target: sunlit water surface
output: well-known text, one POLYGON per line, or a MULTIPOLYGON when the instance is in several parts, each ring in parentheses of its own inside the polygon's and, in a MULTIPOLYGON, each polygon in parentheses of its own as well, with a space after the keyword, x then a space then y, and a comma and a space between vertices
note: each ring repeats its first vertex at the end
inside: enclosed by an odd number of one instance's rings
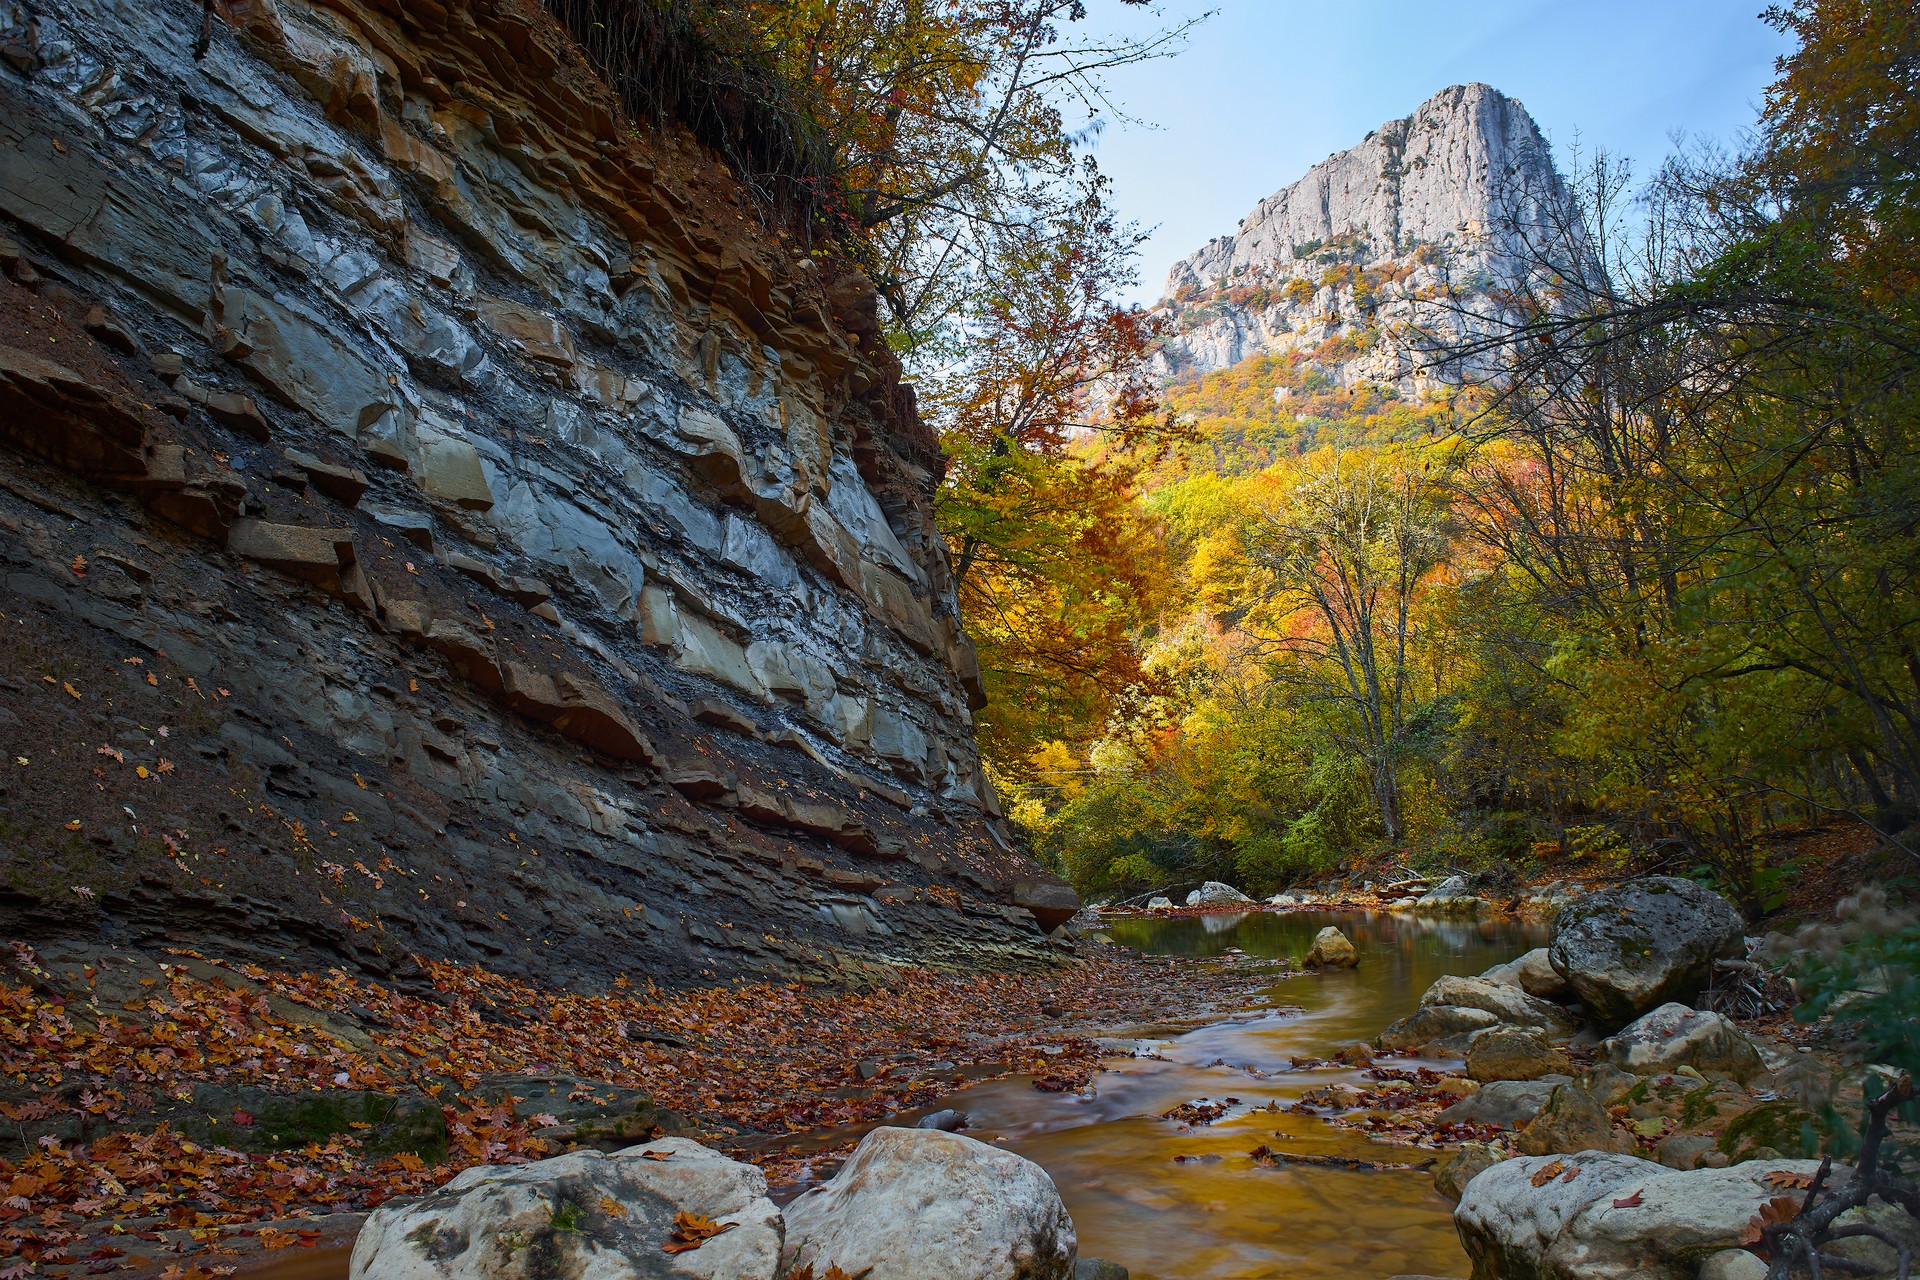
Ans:
POLYGON ((1310 1117, 1257 1109, 1276 1099, 1284 1108, 1309 1089, 1362 1077, 1349 1069, 1290 1070, 1292 1057, 1325 1057, 1342 1044, 1373 1038, 1390 1021, 1412 1010, 1427 987, 1441 975, 1477 973, 1545 941, 1541 930, 1511 921, 1465 922, 1378 914, 1256 913, 1245 916, 1117 920, 1109 927, 1116 940, 1144 951, 1189 956, 1219 955, 1234 947, 1260 957, 1303 956, 1319 928, 1336 923, 1353 939, 1362 957, 1359 968, 1284 979, 1266 991, 1276 1005, 1299 1006, 1301 1013, 1254 1011, 1166 1040, 1153 1058, 1122 1060, 1096 1078, 1093 1098, 1041 1093, 1019 1078, 976 1086, 946 1101, 971 1116, 970 1135, 999 1143, 1045 1166, 1059 1187, 1078 1231, 1081 1253, 1122 1263, 1137 1280, 1229 1280, 1387 1277, 1395 1274, 1467 1275, 1467 1264, 1451 1222, 1451 1203, 1434 1192, 1428 1172, 1356 1171, 1304 1166, 1259 1167, 1246 1157, 1259 1144, 1291 1153, 1412 1162, 1432 1153, 1378 1143, 1310 1117), (1186 1131, 1160 1116, 1185 1100, 1229 1097, 1242 1101, 1225 1119, 1186 1131), (1176 1162, 1174 1157, 1210 1154, 1221 1160, 1176 1162))
MULTIPOLYGON (((1113 920, 1108 928, 1117 941, 1145 952, 1202 958, 1237 949, 1260 958, 1302 957, 1320 928, 1335 923, 1353 939, 1362 957, 1358 969, 1284 978, 1264 993, 1272 1004, 1301 1012, 1250 1008, 1238 1016, 1153 1042, 1155 1057, 1122 1058, 1095 1079, 1091 1097, 1038 1092, 1024 1076, 976 1086, 942 1101, 970 1115, 969 1135, 1018 1152, 1048 1169, 1070 1209, 1084 1255, 1119 1261, 1139 1280, 1365 1279, 1402 1274, 1465 1276, 1467 1265, 1451 1223, 1451 1204, 1434 1192, 1427 1172, 1256 1166, 1246 1154, 1260 1144, 1291 1153, 1409 1162, 1429 1153, 1378 1143, 1310 1117, 1258 1109, 1277 1099, 1283 1108, 1312 1088, 1362 1077, 1348 1069, 1292 1070, 1292 1057, 1325 1057, 1342 1044, 1371 1039, 1390 1021, 1416 1008, 1421 993, 1441 975, 1477 973, 1544 942, 1544 931, 1510 921, 1467 922, 1355 913, 1257 913, 1194 918, 1113 920), (1160 1116, 1184 1101, 1230 1096, 1241 1101, 1224 1119, 1187 1131, 1160 1116), (1175 1157, 1212 1155, 1221 1160, 1176 1162, 1175 1157)), ((245 1274, 265 1280, 336 1280, 347 1273, 344 1249, 279 1257, 245 1274)), ((1191 1010, 1168 1008, 1167 1019, 1186 1018, 1191 1010)))

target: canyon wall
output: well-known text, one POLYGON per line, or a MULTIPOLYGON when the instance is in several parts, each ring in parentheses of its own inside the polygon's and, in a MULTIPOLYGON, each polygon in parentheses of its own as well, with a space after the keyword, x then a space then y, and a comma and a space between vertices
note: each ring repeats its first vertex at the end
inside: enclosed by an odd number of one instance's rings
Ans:
POLYGON ((518 0, 226 0, 208 26, 189 0, 0 0, 0 858, 0 917, 11 937, 96 936, 394 973, 412 952, 568 982, 776 971, 844 978, 903 964, 1036 964, 1066 943, 1045 938, 1077 905, 1069 888, 1015 851, 980 767, 969 720, 982 695, 930 506, 943 460, 880 336, 871 286, 768 231, 726 169, 673 128, 633 123, 541 8, 518 0))
POLYGON ((1543 135, 1522 104, 1481 83, 1443 89, 1405 118, 1386 122, 1355 147, 1330 157, 1256 206, 1232 235, 1218 237, 1170 269, 1163 309, 1171 335, 1158 357, 1159 372, 1174 376, 1210 372, 1259 354, 1316 350, 1332 339, 1354 337, 1353 350, 1329 352, 1318 361, 1343 386, 1365 381, 1424 391, 1435 382, 1417 354, 1422 346, 1493 333, 1501 321, 1500 291, 1527 277, 1540 278, 1564 229, 1576 229, 1579 220, 1543 135))

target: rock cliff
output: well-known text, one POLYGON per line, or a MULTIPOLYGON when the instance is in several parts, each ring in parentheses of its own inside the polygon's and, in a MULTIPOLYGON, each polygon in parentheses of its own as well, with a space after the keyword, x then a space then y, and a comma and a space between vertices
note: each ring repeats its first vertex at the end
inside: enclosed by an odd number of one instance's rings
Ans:
POLYGON ((0 919, 10 937, 89 936, 401 973, 409 952, 562 980, 765 972, 868 973, 876 963, 1029 964, 1076 901, 1011 847, 971 741, 980 684, 930 509, 942 459, 875 327, 872 290, 765 230, 726 169, 673 128, 633 125, 545 11, 523 0, 224 0, 209 18, 190 0, 0 0, 0 743, 0 919))
POLYGON ((1482 84, 1444 89, 1403 119, 1386 122, 1353 149, 1335 154, 1258 205, 1231 236, 1218 237, 1171 269, 1162 306, 1171 334, 1157 360, 1163 375, 1206 373, 1260 353, 1311 352, 1324 372, 1342 385, 1373 381, 1419 391, 1432 383, 1416 354, 1421 343, 1486 330, 1476 316, 1498 314, 1492 298, 1502 285, 1539 271, 1544 248, 1572 211, 1540 129, 1521 104, 1482 84))

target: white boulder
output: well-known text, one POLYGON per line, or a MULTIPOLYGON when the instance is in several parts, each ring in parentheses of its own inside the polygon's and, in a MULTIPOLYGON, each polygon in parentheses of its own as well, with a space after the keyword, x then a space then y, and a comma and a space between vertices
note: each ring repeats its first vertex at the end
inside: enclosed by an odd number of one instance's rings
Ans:
POLYGON ((472 1167, 432 1194, 406 1204, 386 1204, 374 1210, 357 1238, 351 1260, 351 1280, 540 1280, 558 1274, 574 1280, 635 1280, 639 1277, 700 1277, 704 1280, 772 1280, 780 1263, 782 1216, 768 1197, 763 1172, 687 1139, 670 1137, 612 1154, 584 1150, 524 1165, 472 1167), (694 1249, 674 1256, 664 1253, 680 1211, 732 1225, 694 1249), (664 1161, 644 1154, 666 1152, 664 1161))
POLYGON ((1422 912, 1448 914, 1462 914, 1478 912, 1482 905, 1482 899, 1472 893, 1467 880, 1463 877, 1455 875, 1448 878, 1419 897, 1414 904, 1414 909, 1422 912))
POLYGON ((1447 975, 1437 980, 1422 996, 1421 1007, 1456 1006, 1482 1009, 1508 1024, 1537 1027, 1552 1036, 1571 1035, 1577 1028, 1572 1016, 1559 1007, 1529 995, 1518 987, 1505 985, 1481 978, 1447 975))
POLYGON ((1164 896, 1153 896, 1146 905, 1147 911, 1160 911, 1173 910, 1174 904, 1170 899, 1164 896))
POLYGON ((1661 1075, 1687 1065, 1701 1072, 1714 1071, 1746 1081, 1766 1069, 1755 1045, 1722 1015, 1669 1002, 1640 1017, 1606 1042, 1608 1060, 1614 1067, 1640 1076, 1661 1075))
POLYGON ((1767 1179, 1773 1173, 1813 1174, 1819 1166, 1814 1160, 1754 1161, 1723 1169, 1670 1170, 1636 1157, 1584 1150, 1572 1155, 1517 1157, 1491 1165, 1467 1182, 1453 1219, 1478 1277, 1488 1280, 1693 1280, 1705 1261, 1735 1246, 1762 1205, 1784 1193, 1767 1179), (1535 1178, 1557 1162, 1562 1167, 1535 1186, 1535 1178))
POLYGON ((871 1131, 835 1177, 786 1206, 786 1268, 810 1266, 818 1276, 834 1265, 849 1275, 883 1280, 1071 1280, 1078 1246, 1074 1228, 1052 1180, 1041 1167, 1012 1153, 960 1135, 938 1131, 883 1127, 871 1131))
POLYGON ((1490 968, 1480 976, 1489 981, 1517 987, 1534 997, 1547 1000, 1559 1000, 1571 997, 1571 989, 1564 978, 1551 965, 1547 948, 1541 946, 1513 960, 1490 968))
POLYGON ((1222 882, 1208 881, 1195 890, 1189 893, 1185 904, 1190 907, 1233 906, 1246 906, 1255 905, 1253 900, 1238 890, 1222 882))

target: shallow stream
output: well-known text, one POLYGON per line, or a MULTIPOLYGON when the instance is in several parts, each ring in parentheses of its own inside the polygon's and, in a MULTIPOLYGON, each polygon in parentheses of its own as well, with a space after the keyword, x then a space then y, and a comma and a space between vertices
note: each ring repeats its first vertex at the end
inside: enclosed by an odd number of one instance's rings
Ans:
POLYGON ((1390 1021, 1412 1010, 1430 983, 1445 974, 1474 974, 1544 942, 1544 930, 1512 921, 1471 922, 1348 912, 1116 920, 1110 930, 1117 941, 1150 953, 1214 956, 1234 947, 1257 957, 1303 956, 1320 927, 1336 923, 1353 939, 1362 957, 1358 969, 1286 978, 1267 990, 1274 1003, 1302 1011, 1253 1011, 1165 1040, 1154 1056, 1120 1061, 1094 1079, 1094 1097, 1039 1093, 1022 1077, 975 1086, 943 1102, 970 1114, 969 1135, 1001 1144, 1045 1166, 1066 1198, 1083 1254, 1122 1263, 1137 1280, 1253 1280, 1266 1277, 1363 1279, 1404 1274, 1465 1276, 1468 1267, 1451 1222, 1451 1203, 1433 1191, 1429 1172, 1255 1165, 1246 1154, 1262 1143, 1280 1152, 1408 1163, 1433 1154, 1376 1142, 1309 1116, 1255 1109, 1277 1099, 1284 1108, 1309 1089, 1362 1078, 1349 1068, 1290 1070, 1292 1057, 1325 1057, 1342 1044, 1371 1039, 1390 1021), (1159 1117, 1184 1101, 1229 1096, 1242 1102, 1220 1121, 1188 1130, 1159 1117))
MULTIPOLYGON (((1341 1067, 1294 1070, 1293 1057, 1327 1057, 1341 1045, 1373 1038, 1388 1022, 1411 1011, 1431 982, 1446 974, 1476 974, 1545 941, 1544 928, 1511 921, 1468 921, 1363 913, 1258 913, 1171 919, 1129 918, 1110 922, 1115 940, 1148 953, 1206 958, 1238 950, 1261 958, 1302 957, 1319 928, 1335 923, 1352 938, 1361 955, 1358 969, 1285 977, 1264 992, 1269 1003, 1190 1031, 1144 1036, 1145 1056, 1118 1059, 1094 1079, 1091 1096, 1039 1093, 1023 1075, 964 1089, 935 1104, 969 1113, 968 1135, 1014 1150, 1046 1167, 1061 1191, 1078 1231, 1081 1254, 1123 1263, 1136 1280, 1372 1279, 1402 1274, 1465 1276, 1468 1268, 1450 1220, 1452 1205, 1433 1190, 1429 1172, 1256 1165, 1246 1155, 1260 1144, 1285 1153, 1409 1164, 1433 1153, 1380 1143, 1310 1116, 1260 1109, 1275 1100, 1284 1108, 1310 1089, 1363 1079, 1360 1071, 1341 1067), (1185 1101, 1229 1097, 1240 1102, 1214 1124, 1189 1128, 1159 1117, 1185 1101)), ((243 1274, 256 1280, 344 1280, 345 1249, 275 1259, 243 1274)))

